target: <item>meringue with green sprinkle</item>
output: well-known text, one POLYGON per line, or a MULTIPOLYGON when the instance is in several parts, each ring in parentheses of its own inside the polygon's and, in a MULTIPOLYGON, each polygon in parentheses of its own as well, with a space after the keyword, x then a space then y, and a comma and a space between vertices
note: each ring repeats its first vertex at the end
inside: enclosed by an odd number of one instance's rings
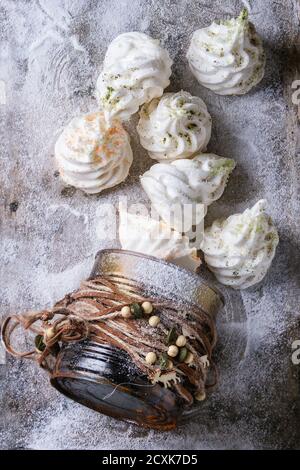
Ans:
POLYGON ((173 161, 177 159, 189 158, 198 151, 205 151, 207 145, 211 135, 211 117, 203 100, 197 96, 193 96, 187 92, 182 90, 176 93, 166 93, 159 99, 154 99, 149 103, 144 105, 140 113, 140 119, 137 128, 141 145, 149 152, 149 156, 154 159, 160 161, 173 161))
POLYGON ((156 97, 160 97, 163 93, 164 88, 168 86, 170 82, 171 69, 172 61, 166 49, 160 46, 160 42, 141 32, 126 32, 116 37, 109 46, 104 60, 103 69, 97 80, 96 93, 100 106, 104 113, 105 119, 109 122, 114 118, 124 121, 128 120, 133 114, 137 112, 140 106, 156 97))
POLYGON ((201 221, 196 218, 202 214, 195 209, 201 204, 203 208, 202 219, 205 215, 207 210, 207 206, 221 197, 225 189, 229 177, 235 166, 234 159, 220 157, 214 154, 206 153, 197 155, 191 159, 182 159, 176 160, 170 163, 159 163, 154 165, 140 177, 142 186, 150 199, 153 207, 166 223, 170 224, 174 228, 179 231, 188 231, 192 225, 196 225, 201 221), (182 223, 182 215, 185 214, 184 227, 182 223), (194 210, 188 211, 188 205, 190 208, 194 207, 194 210), (186 220, 188 216, 190 214, 190 220, 186 220))
POLYGON ((201 248, 204 253, 204 259, 209 269, 213 272, 220 283, 238 289, 244 289, 256 284, 262 280, 266 274, 274 257, 279 240, 278 234, 271 218, 266 213, 266 200, 260 200, 250 209, 246 209, 242 214, 234 214, 224 220, 220 219, 213 222, 212 226, 205 230, 204 237, 201 248))
POLYGON ((187 57, 191 70, 201 85, 221 95, 241 95, 246 93, 253 87, 259 83, 263 77, 265 65, 265 56, 261 39, 256 33, 254 25, 248 21, 248 13, 245 8, 238 17, 223 21, 214 21, 210 26, 198 30, 194 32, 187 54, 187 57))

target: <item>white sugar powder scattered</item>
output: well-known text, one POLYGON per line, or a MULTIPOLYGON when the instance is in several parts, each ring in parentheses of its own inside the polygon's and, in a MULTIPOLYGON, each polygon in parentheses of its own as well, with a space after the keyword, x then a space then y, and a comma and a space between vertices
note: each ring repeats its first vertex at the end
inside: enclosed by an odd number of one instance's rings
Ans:
POLYGON ((7 365, 0 365, 2 410, 0 438, 2 448, 23 447, 38 449, 94 448, 99 449, 184 449, 294 447, 298 441, 296 417, 292 413, 296 398, 296 369, 291 362, 291 341, 300 338, 299 330, 295 329, 299 306, 299 283, 297 279, 299 252, 299 191, 292 124, 294 109, 284 96, 282 77, 287 76, 287 52, 297 35, 296 1, 280 2, 253 0, 179 1, 139 0, 38 0, 3 0, 0 7, 1 17, 0 79, 6 84, 6 105, 0 104, 1 134, 1 309, 3 314, 48 306, 79 284, 80 280, 89 274, 95 253, 102 248, 119 246, 114 234, 115 220, 113 211, 103 222, 113 236, 108 240, 101 240, 101 204, 118 203, 118 197, 126 195, 130 203, 147 201, 137 177, 153 163, 139 144, 135 130, 136 116, 128 126, 134 153, 134 161, 129 178, 121 185, 98 196, 87 197, 81 192, 66 188, 56 175, 52 147, 66 122, 78 114, 97 108, 93 88, 108 44, 117 34, 132 30, 142 31, 161 39, 174 61, 170 90, 185 89, 204 98, 213 119, 213 131, 208 150, 238 161, 223 198, 210 207, 206 221, 240 211, 262 198, 267 198, 269 210, 279 230, 281 240, 271 270, 261 285, 241 293, 223 289, 227 302, 226 310, 219 319, 219 339, 217 354, 220 372, 220 386, 204 404, 202 417, 175 432, 165 434, 139 429, 93 412, 64 398, 49 386, 47 376, 34 364, 9 358, 7 365), (198 85, 187 66, 185 55, 192 32, 199 27, 207 26, 214 18, 237 14, 246 5, 266 47, 267 65, 265 78, 259 86, 243 97, 219 97, 198 85))

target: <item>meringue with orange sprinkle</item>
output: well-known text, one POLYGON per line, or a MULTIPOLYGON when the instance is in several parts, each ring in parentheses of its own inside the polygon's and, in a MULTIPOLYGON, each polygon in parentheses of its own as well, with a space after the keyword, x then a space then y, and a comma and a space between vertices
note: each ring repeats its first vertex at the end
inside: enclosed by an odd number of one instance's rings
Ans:
POLYGON ((128 175, 133 158, 129 137, 127 133, 120 122, 116 120, 112 122, 108 125, 104 118, 103 112, 95 112, 76 117, 67 125, 58 139, 55 146, 55 157, 58 164, 60 175, 64 182, 89 194, 99 193, 105 189, 113 187, 125 180, 128 175))

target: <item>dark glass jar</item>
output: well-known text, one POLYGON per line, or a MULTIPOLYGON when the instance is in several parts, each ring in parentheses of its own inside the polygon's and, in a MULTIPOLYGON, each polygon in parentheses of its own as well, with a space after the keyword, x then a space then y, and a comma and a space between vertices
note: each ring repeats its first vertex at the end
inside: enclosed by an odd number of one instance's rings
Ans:
MULTIPOLYGON (((136 369, 127 353, 108 344, 104 345, 91 341, 84 341, 76 344, 71 344, 63 348, 57 358, 51 379, 51 384, 61 392, 76 401, 102 413, 146 427, 163 430, 171 429, 200 413, 201 405, 186 409, 178 401, 176 396, 170 389, 164 388, 158 384, 153 385, 136 369)), ((96 260, 90 277, 103 276, 116 281, 121 280, 126 283, 140 286, 145 296, 157 296, 161 299, 169 300, 175 297, 187 307, 195 305, 214 318, 223 303, 223 299, 220 293, 214 288, 210 286, 198 275, 156 258, 128 251, 114 250, 101 250, 96 256, 96 260)))

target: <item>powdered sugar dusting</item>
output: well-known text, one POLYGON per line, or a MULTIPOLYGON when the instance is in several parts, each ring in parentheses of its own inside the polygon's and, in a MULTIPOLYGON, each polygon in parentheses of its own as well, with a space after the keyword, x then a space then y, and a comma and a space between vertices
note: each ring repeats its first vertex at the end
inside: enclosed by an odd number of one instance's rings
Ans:
POLYGON ((213 126, 208 151, 236 160, 237 166, 221 199, 209 207, 207 223, 218 217, 241 211, 263 198, 267 200, 269 210, 279 231, 280 241, 272 267, 262 284, 241 293, 222 288, 226 301, 226 310, 219 318, 219 341, 216 355, 220 371, 220 386, 203 405, 202 419, 168 434, 142 430, 98 414, 66 399, 51 387, 45 374, 33 364, 7 358, 7 364, 0 365, 2 416, 0 439, 2 448, 25 447, 38 449, 87 448, 106 449, 123 448, 170 449, 296 447, 299 442, 299 426, 292 411, 297 404, 297 367, 291 364, 291 342, 299 337, 299 281, 297 277, 299 253, 299 205, 295 142, 296 123, 289 95, 289 71, 285 64, 288 49, 297 37, 296 1, 282 2, 251 0, 242 2, 225 0, 189 2, 185 0, 169 1, 147 0, 50 0, 3 0, 0 9, 3 14, 0 55, 0 79, 5 82, 7 103, 0 104, 1 128, 1 287, 1 313, 5 313, 47 306, 78 285, 80 280, 89 274, 95 253, 102 248, 119 246, 114 230, 116 225, 113 212, 103 219, 101 214, 105 204, 118 202, 119 196, 127 196, 130 203, 148 201, 137 179, 153 163, 139 143, 135 129, 137 116, 126 126, 131 136, 134 158, 129 178, 122 184, 97 196, 89 196, 64 186, 57 176, 53 155, 54 144, 64 125, 76 115, 97 109, 94 93, 95 84, 107 46, 116 35, 126 31, 141 31, 161 40, 174 61, 170 91, 186 90, 201 97, 205 102, 212 117, 213 126), (189 71, 185 56, 192 32, 218 18, 237 14, 248 2, 253 20, 265 43, 267 58, 266 76, 259 85, 244 97, 220 97, 201 87, 189 71), (108 240, 100 239, 100 220, 107 225, 113 236, 108 240))

